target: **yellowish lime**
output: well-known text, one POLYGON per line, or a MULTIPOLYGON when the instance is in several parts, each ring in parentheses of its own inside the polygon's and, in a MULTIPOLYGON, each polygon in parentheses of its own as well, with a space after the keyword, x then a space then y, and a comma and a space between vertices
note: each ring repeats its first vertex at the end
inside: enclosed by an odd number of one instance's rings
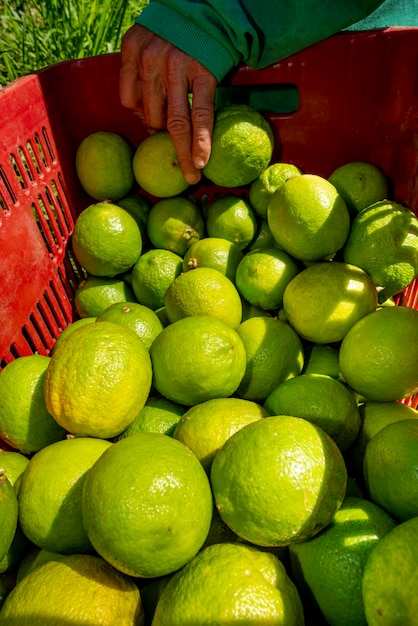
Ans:
POLYGON ((403 399, 418 391, 418 311, 404 306, 380 308, 359 320, 348 332, 341 345, 339 355, 341 373, 348 385, 362 397, 372 401, 385 402, 403 399))
POLYGON ((84 482, 87 472, 106 449, 113 444, 105 440, 88 437, 79 437, 57 442, 43 448, 32 457, 22 477, 19 493, 19 522, 24 533, 34 544, 47 551, 68 554, 91 551, 92 547, 84 529, 81 508, 81 496, 84 482))
POLYGON ((276 387, 267 398, 263 407, 272 415, 290 415, 303 418, 322 428, 336 443, 342 452, 348 450, 353 443, 358 434, 360 426, 360 416, 358 407, 353 395, 343 383, 329 376, 318 374, 302 374, 283 382, 276 387))
POLYGON ((276 248, 265 248, 248 251, 238 265, 235 280, 236 286, 241 295, 251 304, 266 310, 272 310, 281 308, 283 304, 283 295, 287 285, 299 272, 299 268, 294 259, 285 252, 276 248))
POLYGON ((184 177, 179 163, 174 144, 168 131, 159 131, 147 137, 140 143, 135 152, 133 159, 133 169, 135 178, 139 185, 148 193, 158 198, 164 198, 178 195, 187 189, 189 185, 184 177))
POLYGON ((261 406, 254 402, 238 398, 217 398, 197 404, 189 408, 178 421, 173 436, 190 448, 201 463, 205 470, 209 473, 212 462, 216 453, 230 436, 247 424, 265 417, 269 414, 261 406))
POLYGON ((260 175, 257 179, 252 182, 249 192, 249 199, 250 203, 260 217, 266 219, 267 215, 268 205, 272 196, 284 183, 287 179, 293 176, 303 174, 302 170, 294 164, 281 162, 277 162, 269 165, 260 175))
POLYGON ((235 543, 222 543, 206 547, 169 580, 162 593, 154 614, 153 626, 180 626, 186 624, 216 624, 220 626, 227 626, 234 623, 258 625, 267 624, 275 624, 285 626, 296 626, 304 623, 302 604, 296 587, 286 572, 284 565, 273 555, 251 546, 235 543))
POLYGON ((98 277, 89 275, 78 284, 75 293, 74 301, 77 313, 81 318, 90 317, 88 318, 96 317, 111 305, 117 302, 135 302, 136 298, 132 288, 128 282, 120 278, 114 277, 98 277))
POLYGON ((153 383, 158 392, 173 401, 186 406, 191 406, 214 398, 231 396, 237 389, 244 375, 246 366, 245 348, 238 334, 231 326, 216 318, 203 316, 191 316, 177 321, 164 328, 152 344, 150 351, 154 375, 153 383))
POLYGON ((410 209, 398 203, 387 201, 374 204, 357 215, 352 224, 350 234, 343 251, 345 261, 360 267, 369 274, 379 290, 379 302, 384 302, 407 287, 418 274, 418 219, 410 209))
POLYGON ((301 418, 290 416, 270 416, 247 425, 230 437, 216 455, 211 467, 211 483, 217 509, 221 517, 233 531, 246 541, 263 546, 283 546, 311 538, 328 525, 341 505, 346 491, 347 473, 343 457, 335 442, 318 426, 301 418))
POLYGON ((255 401, 264 401, 269 395, 280 383, 301 373, 304 360, 303 346, 299 337, 292 327, 277 318, 262 316, 264 317, 253 317, 241 323, 237 330, 245 348, 246 356, 246 368, 244 376, 236 392, 239 397, 255 401))
POLYGON ((302 174, 288 179, 273 195, 269 202, 267 216, 268 223, 273 236, 281 248, 296 258, 305 261, 318 261, 333 257, 337 251, 343 247, 349 235, 350 223, 350 217, 346 204, 333 185, 320 176, 312 174, 302 174))
POLYGON ((84 484, 82 502, 84 523, 88 535, 97 552, 118 569, 132 576, 151 578, 169 574, 184 566, 200 549, 207 536, 211 520, 213 503, 209 481, 200 463, 191 451, 180 442, 163 434, 141 432, 116 442, 100 458, 90 470, 84 484))
POLYGON ((20 357, 8 363, 0 373, 0 438, 13 448, 24 454, 29 454, 37 451, 47 445, 64 438, 66 431, 54 419, 47 409, 44 394, 44 384, 45 374, 50 362, 50 357, 36 354, 20 357))
POLYGON ((99 201, 107 200, 113 202, 119 200, 130 192, 135 182, 133 171, 133 149, 124 137, 116 133, 100 131, 91 134, 84 138, 77 149, 75 165, 77 174, 82 186, 91 197, 99 201))
POLYGON ((367 626, 362 593, 362 579, 367 560, 382 538, 396 526, 394 519, 380 507, 374 503, 360 498, 346 498, 328 526, 314 537, 306 541, 292 544, 289 549, 292 572, 308 613, 310 598, 314 600, 319 607, 327 623, 336 626, 367 626))
POLYGON ((117 623, 123 626, 141 626, 143 622, 143 613, 139 589, 134 581, 115 569, 104 560, 96 556, 75 554, 65 556, 48 562, 39 567, 23 578, 7 597, 2 609, 0 621, 4 626, 15 624, 31 624, 31 626, 46 626, 46 624, 99 624, 103 626, 113 626, 117 623))
POLYGON ((222 320, 235 329, 239 326, 242 316, 242 305, 239 293, 233 282, 216 269, 201 267, 189 272, 182 273, 173 281, 166 291, 164 301, 166 313, 171 323, 188 316, 209 316, 222 320))
POLYGON ((169 250, 161 249, 151 249, 140 256, 132 271, 132 287, 137 300, 140 303, 147 306, 153 310, 156 310, 164 306, 164 299, 166 291, 175 278, 181 274, 183 260, 181 256, 169 250))
POLYGON ((218 270, 233 282, 235 283, 235 277, 237 265, 243 257, 243 253, 236 244, 226 239, 217 237, 204 237, 192 245, 185 253, 182 268, 183 272, 202 267, 206 267, 218 270))
POLYGON ((47 408, 58 424, 75 436, 89 436, 107 439, 116 436, 129 425, 146 402, 151 388, 152 370, 149 351, 135 332, 121 324, 105 321, 86 325, 71 334, 59 345, 51 358, 44 380, 44 391, 47 408))
POLYGON ((350 211, 354 215, 374 203, 388 198, 389 190, 388 179, 381 169, 372 163, 361 161, 347 162, 336 168, 331 174, 328 179, 336 188, 338 192, 344 199, 350 211))
POLYGON ((147 223, 147 230, 149 238, 154 247, 166 249, 183 256, 186 252, 194 243, 202 238, 204 234, 204 222, 202 213, 198 206, 190 199, 183 197, 161 199, 154 204, 149 213, 147 223))
POLYGON ((230 194, 224 196, 216 199, 208 206, 205 222, 207 232, 210 237, 215 237, 227 239, 233 243, 241 250, 245 249, 253 240, 257 233, 258 224, 256 216, 251 206, 244 198, 230 194))
POLYGON ((109 321, 121 324, 126 326, 135 332, 140 338, 149 350, 152 343, 155 338, 163 328, 161 321, 155 312, 147 306, 137 303, 127 303, 119 302, 112 305, 106 309, 97 317, 97 321, 109 321))
POLYGON ((97 276, 106 276, 113 277, 129 270, 140 256, 142 249, 142 239, 140 230, 134 218, 120 206, 110 203, 101 202, 89 206, 80 213, 75 223, 72 239, 72 245, 75 256, 87 273, 97 276))
POLYGON ((369 557, 365 566, 362 587, 366 618, 368 626, 390 626, 397 624, 404 626, 414 626, 418 612, 418 596, 416 592, 416 565, 418 561, 418 517, 397 525, 381 539, 369 557))
POLYGON ((217 185, 230 188, 243 186, 252 182, 264 171, 271 161, 274 143, 273 133, 270 125, 266 118, 253 108, 243 104, 237 104, 224 106, 216 112, 215 116, 210 159, 203 170, 204 176, 217 185))
POLYGON ((358 267, 340 262, 334 261, 313 264, 300 272, 288 283, 283 296, 283 307, 286 318, 302 338, 318 344, 327 344, 341 341, 353 325, 364 316, 374 311, 377 306, 377 292, 374 284, 368 275, 358 267))
POLYGON ((363 473, 366 486, 372 500, 384 508, 399 521, 405 521, 414 517, 418 517, 418 422, 414 419, 407 419, 390 423, 384 427, 372 437, 365 450, 363 464, 363 473))

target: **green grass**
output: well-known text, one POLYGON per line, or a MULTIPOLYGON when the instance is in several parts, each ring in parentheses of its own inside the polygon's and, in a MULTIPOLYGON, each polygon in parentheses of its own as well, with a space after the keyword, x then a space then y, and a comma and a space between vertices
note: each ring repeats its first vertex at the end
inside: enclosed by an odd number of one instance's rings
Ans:
POLYGON ((148 4, 148 0, 38 0, 29 3, 24 0, 0 0, 0 86, 3 86, 21 76, 61 61, 98 55, 119 50, 122 36, 143 8, 148 4))

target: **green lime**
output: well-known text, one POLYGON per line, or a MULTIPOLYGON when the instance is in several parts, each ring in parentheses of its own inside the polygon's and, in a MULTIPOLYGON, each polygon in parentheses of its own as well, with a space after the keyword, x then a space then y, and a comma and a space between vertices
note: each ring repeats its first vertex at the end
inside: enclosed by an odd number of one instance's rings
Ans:
POLYGON ((272 317, 273 312, 265 310, 257 306, 250 304, 246 299, 241 297, 243 314, 242 317, 242 322, 252 317, 272 317))
POLYGON ((175 278, 181 274, 183 261, 182 257, 171 251, 163 249, 151 249, 140 256, 132 271, 132 287, 138 302, 149 307, 154 311, 164 306, 164 299, 166 291, 175 278))
POLYGON ((5 451, 0 449, 0 470, 6 470, 6 476, 14 487, 17 494, 20 484, 20 479, 29 461, 28 457, 21 453, 16 451, 5 451))
POLYGON ((399 401, 381 402, 366 401, 359 405, 359 410, 361 421, 359 432, 355 441, 348 452, 346 459, 351 470, 360 478, 363 474, 363 459, 366 448, 371 439, 385 426, 391 423, 407 419, 418 419, 418 411, 411 407, 399 401))
POLYGON ((216 318, 204 316, 191 316, 177 321, 164 328, 152 344, 150 351, 154 375, 153 383, 158 392, 173 401, 186 406, 191 406, 214 398, 231 396, 237 389, 244 375, 246 366, 245 348, 237 331, 223 321, 216 318))
POLYGON ((252 241, 246 250, 249 251, 256 249, 273 248, 280 248, 272 235, 267 219, 261 218, 258 221, 258 225, 257 229, 256 234, 252 241))
POLYGON ((371 163, 362 161, 347 162, 336 168, 331 174, 328 179, 336 188, 338 192, 344 199, 350 211, 354 215, 374 203, 388 198, 389 189, 387 177, 378 167, 371 163))
POLYGON ((238 328, 242 318, 242 305, 240 295, 234 284, 223 274, 216 269, 201 267, 189 272, 182 273, 173 281, 166 291, 164 300, 166 313, 171 323, 188 316, 209 316, 222 320, 233 328, 238 328))
POLYGON ((372 437, 365 450, 363 464, 364 480, 371 499, 389 512, 399 521, 405 521, 414 517, 418 516, 418 422, 414 419, 406 419, 386 425, 372 437))
POLYGON ((110 203, 101 202, 89 206, 80 213, 76 220, 72 237, 72 246, 75 257, 85 270, 92 275, 113 277, 129 270, 140 256, 142 249, 142 239, 140 230, 134 218, 120 206, 110 203))
POLYGON ((288 179, 273 195, 268 206, 267 218, 270 229, 278 245, 292 256, 303 261, 319 261, 333 257, 337 251, 343 247, 349 235, 350 219, 346 204, 333 185, 323 178, 313 174, 302 174, 288 179))
POLYGON ((51 357, 57 346, 64 340, 67 335, 71 333, 80 327, 86 324, 92 323, 96 321, 97 317, 81 317, 83 318, 77 319, 72 322, 65 328, 61 331, 56 340, 52 348, 51 353, 51 357))
POLYGON ((115 439, 117 440, 125 438, 139 432, 155 432, 167 435, 172 437, 178 422, 185 411, 184 407, 163 397, 149 397, 144 406, 131 424, 115 439))
POLYGON ((360 416, 358 406, 352 393, 343 383, 327 375, 315 374, 302 374, 293 378, 286 380, 277 386, 266 399, 263 407, 272 415, 290 415, 303 418, 319 426, 333 439, 343 453, 350 448, 358 434, 360 426, 360 416))
POLYGON ((64 438, 66 431, 55 420, 48 410, 45 402, 44 389, 44 381, 46 372, 50 364, 51 357, 35 354, 23 356, 9 362, 0 372, 0 438, 11 447, 24 454, 29 454, 37 451, 47 445, 64 438))
POLYGON ((243 198, 230 194, 224 196, 216 199, 208 206, 205 223, 207 232, 210 237, 224 238, 235 244, 240 250, 244 250, 253 240, 257 234, 258 226, 257 218, 250 204, 243 198))
POLYGON ((340 379, 339 358, 338 350, 334 345, 320 344, 313 344, 305 347, 305 360, 303 373, 308 374, 322 374, 330 376, 336 379, 340 379))
POLYGON ((375 286, 369 276, 358 267, 340 262, 334 261, 313 264, 300 272, 290 281, 286 287, 283 298, 283 307, 286 318, 302 338, 318 344, 327 344, 341 341, 353 325, 364 316, 376 310, 377 302, 377 294, 375 286))
POLYGON ((15 535, 18 519, 18 503, 16 494, 12 484, 7 477, 5 469, 0 468, 0 525, 1 529, 0 538, 0 562, 7 555, 15 535))
POLYGON ((243 539, 260 546, 282 546, 308 539, 327 526, 340 506, 345 495, 347 480, 347 473, 343 457, 335 442, 318 426, 301 418, 290 416, 271 416, 254 422, 240 429, 226 441, 213 460, 211 471, 211 483, 217 509, 224 522, 243 539))
POLYGON ((89 275, 79 283, 76 289, 74 302, 78 314, 81 318, 88 317, 96 317, 112 304, 116 302, 135 302, 136 300, 134 293, 129 283, 120 278, 114 277, 98 277, 89 275))
POLYGON ((145 197, 136 193, 132 193, 118 200, 116 204, 126 210, 135 220, 140 230, 143 244, 143 248, 148 243, 147 224, 148 215, 151 207, 151 202, 145 197))
POLYGON ((292 327, 276 318, 262 316, 264 317, 253 317, 241 323, 237 330, 245 348, 246 356, 246 368, 244 376, 236 392, 239 397, 255 401, 264 401, 269 395, 280 383, 301 373, 304 359, 303 347, 299 337, 292 327))
POLYGON ((358 498, 346 498, 328 526, 314 537, 306 541, 292 544, 289 548, 290 553, 291 569, 307 612, 312 597, 319 607, 328 624, 335 626, 367 626, 362 593, 362 579, 367 560, 382 538, 395 527, 396 523, 391 516, 373 502, 358 498))
POLYGON ((81 437, 68 439, 47 446, 33 456, 23 474, 18 498, 19 504, 19 522, 24 533, 34 544, 48 551, 66 554, 90 551, 92 547, 84 529, 81 508, 81 497, 84 481, 88 471, 105 450, 113 444, 105 440, 81 437))
POLYGON ((272 196, 284 183, 287 179, 293 176, 303 174, 302 170, 294 164, 278 162, 269 165, 260 175, 260 176, 251 183, 249 194, 249 200, 252 206, 260 217, 266 219, 267 215, 268 205, 272 196))
POLYGON ((88 535, 97 552, 118 569, 132 576, 150 578, 169 574, 184 566, 200 549, 208 534, 212 513, 212 497, 208 478, 197 458, 184 444, 163 434, 141 432, 114 443, 100 458, 90 470, 84 483, 82 503, 84 524, 88 535))
POLYGON ((218 270, 234 283, 237 265, 243 257, 243 253, 236 244, 226 239, 217 237, 204 237, 192 245, 185 253, 182 268, 183 272, 202 267, 206 267, 218 270))
POLYGON ((272 129, 266 118, 253 108, 243 104, 226 105, 215 113, 211 153, 209 161, 203 170, 204 175, 211 181, 219 186, 231 188, 247 185, 256 179, 266 168, 270 163, 273 151, 274 141, 272 129))
POLYGON ((265 248, 248 251, 238 265, 235 280, 237 288, 241 295, 251 304, 266 310, 274 310, 282 307, 284 291, 289 282, 298 274, 299 269, 294 259, 285 252, 276 248, 265 248))
POLYGON ((8 571, 13 571, 14 575, 16 575, 16 569, 18 568, 21 561, 32 544, 22 531, 19 523, 17 523, 16 529, 11 543, 9 549, 4 557, 0 561, 0 575, 8 571))
POLYGON ((97 321, 109 321, 122 324, 134 331, 140 338, 149 350, 152 343, 155 338, 163 328, 161 321, 155 312, 147 306, 137 303, 128 303, 120 302, 113 304, 97 316, 97 321))
POLYGON ((340 367, 342 375, 349 386, 362 397, 372 401, 384 402, 402 399, 418 391, 418 311, 404 306, 380 308, 359 320, 348 332, 344 338, 339 351, 340 367))
POLYGON ((362 587, 366 617, 368 626, 415 626, 418 612, 418 596, 416 592, 418 552, 418 517, 397 525, 381 539, 369 557, 365 566, 362 587))
POLYGON ((154 204, 149 213, 147 223, 147 230, 150 241, 155 248, 167 249, 181 256, 183 256, 192 245, 203 237, 204 233, 204 223, 203 216, 199 207, 190 199, 183 197, 177 197, 173 198, 167 198, 160 200, 154 204))
POLYGON ((374 204, 357 215, 352 224, 350 234, 343 251, 344 261, 358 266, 368 273, 379 289, 379 302, 384 302, 407 287, 418 274, 418 219, 410 209, 398 203, 386 201, 374 204))

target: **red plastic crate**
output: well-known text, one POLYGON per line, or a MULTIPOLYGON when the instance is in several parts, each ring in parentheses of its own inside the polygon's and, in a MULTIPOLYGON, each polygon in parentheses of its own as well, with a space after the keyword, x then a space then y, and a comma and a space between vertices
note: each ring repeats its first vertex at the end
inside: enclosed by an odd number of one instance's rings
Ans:
MULTIPOLYGON (((57 64, 20 79, 0 90, 0 368, 14 358, 36 352, 48 354, 57 336, 75 317, 73 302, 74 289, 83 276, 81 269, 72 259, 69 242, 77 214, 92 201, 83 192, 77 179, 74 165, 76 149, 83 138, 92 132, 106 130, 122 134, 135 146, 147 135, 137 119, 119 104, 118 90, 119 54, 112 54, 57 64)), ((370 161, 383 169, 393 184, 392 198, 408 206, 418 215, 418 84, 415 78, 418 65, 418 28, 393 28, 385 30, 338 34, 264 70, 241 67, 225 79, 219 91, 265 105, 276 136, 275 158, 294 163, 306 171, 327 177, 338 165, 355 160, 370 161), (270 104, 289 92, 298 94, 298 107, 292 112, 278 111, 270 104)), ((418 309, 418 288, 416 280, 399 298, 398 302, 418 309)), ((210 185, 201 185, 196 194, 218 195, 226 191, 210 185)))

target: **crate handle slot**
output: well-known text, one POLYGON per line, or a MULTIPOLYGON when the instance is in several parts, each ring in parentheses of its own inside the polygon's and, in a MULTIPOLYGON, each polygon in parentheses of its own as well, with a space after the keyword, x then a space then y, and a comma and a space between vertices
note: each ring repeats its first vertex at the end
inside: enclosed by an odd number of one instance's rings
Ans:
POLYGON ((299 109, 300 99, 299 89, 295 84, 289 83, 283 83, 280 84, 240 85, 221 85, 217 87, 215 98, 215 107, 218 108, 233 104, 245 104, 262 113, 266 112, 274 114, 290 114, 295 112, 299 109))

